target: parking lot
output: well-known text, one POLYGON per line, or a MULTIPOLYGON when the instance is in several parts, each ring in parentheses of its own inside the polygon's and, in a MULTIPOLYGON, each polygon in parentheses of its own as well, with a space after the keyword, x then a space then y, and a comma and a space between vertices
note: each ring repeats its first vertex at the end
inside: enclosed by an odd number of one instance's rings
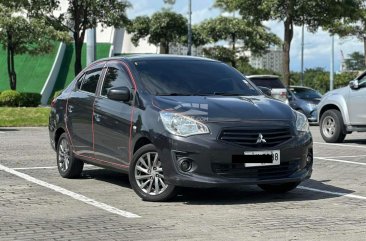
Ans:
POLYGON ((314 139, 315 162, 312 179, 305 182, 297 189, 285 195, 265 193, 255 186, 228 189, 184 189, 178 197, 168 203, 155 203, 143 202, 131 189, 126 175, 90 166, 85 166, 82 178, 74 180, 63 179, 59 175, 55 165, 55 154, 49 144, 47 128, 32 128, 0 129, 0 240, 95 240, 99 239, 112 240, 338 240, 366 240, 366 136, 363 132, 349 135, 344 144, 325 144, 320 136, 318 127, 311 127, 314 139))

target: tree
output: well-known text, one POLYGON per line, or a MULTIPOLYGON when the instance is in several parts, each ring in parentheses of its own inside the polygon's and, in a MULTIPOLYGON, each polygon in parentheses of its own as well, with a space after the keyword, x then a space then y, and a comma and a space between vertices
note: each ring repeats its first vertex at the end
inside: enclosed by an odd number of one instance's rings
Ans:
POLYGON ((345 59, 345 63, 347 67, 347 71, 348 70, 356 71, 365 69, 364 55, 358 52, 354 52, 350 54, 349 53, 349 58, 345 59))
POLYGON ((54 26, 58 29, 67 30, 71 32, 74 40, 75 50, 75 75, 77 75, 82 69, 81 59, 82 51, 86 30, 89 29, 96 28, 100 24, 103 26, 112 26, 119 28, 126 26, 129 22, 126 13, 126 9, 132 5, 128 1, 124 0, 68 0, 68 7, 67 12, 56 16, 54 10, 59 7, 59 0, 29 0, 35 3, 31 9, 30 13, 40 18, 44 18, 50 25, 54 26))
POLYGON ((149 43, 160 47, 160 54, 169 54, 169 44, 174 43, 180 43, 182 39, 186 34, 187 28, 187 19, 183 15, 167 10, 163 10, 155 13, 150 17, 146 16, 142 16, 136 17, 128 27, 127 30, 128 32, 133 34, 131 39, 134 45, 138 46, 140 39, 147 38, 149 43))
POLYGON ((283 60, 283 78, 286 84, 289 85, 290 79, 290 52, 294 31, 294 25, 300 26, 304 24, 306 25, 309 31, 314 32, 321 26, 332 26, 336 20, 348 16, 352 16, 357 9, 361 6, 362 0, 349 0, 345 1, 333 0, 325 0, 321 1, 317 0, 259 0, 255 1, 249 0, 216 0, 216 6, 229 11, 238 11, 244 19, 247 19, 255 23, 259 23, 263 21, 273 20, 282 21, 284 26, 283 60))
POLYGON ((27 54, 35 55, 47 53, 52 50, 55 40, 67 41, 68 37, 68 33, 57 31, 52 27, 48 25, 42 20, 29 18, 21 13, 27 10, 28 4, 26 1, 15 1, 11 2, 3 0, 0 3, 0 42, 7 53, 7 69, 9 80, 11 90, 16 90, 17 78, 15 66, 14 56, 18 54, 27 54))
POLYGON ((353 36, 357 37, 357 38, 363 42, 364 48, 364 52, 363 57, 364 55, 363 63, 364 61, 364 66, 366 66, 366 9, 364 5, 362 8, 360 8, 354 13, 353 18, 349 18, 343 19, 339 21, 336 21, 329 29, 332 33, 337 34, 342 38, 353 36))
MULTIPOLYGON (((230 52, 233 56, 232 57, 231 63, 233 67, 236 67, 236 53, 241 52, 247 50, 251 50, 253 54, 261 54, 265 52, 271 44, 280 44, 280 40, 274 33, 269 33, 267 28, 260 23, 254 23, 240 18, 219 16, 219 17, 212 19, 207 20, 200 24, 200 28, 204 35, 206 36, 214 42, 217 42, 222 40, 229 41, 231 47, 231 51, 226 51, 226 57, 230 52), (241 43, 240 49, 238 49, 236 44, 239 40, 241 43)), ((220 47, 215 49, 218 50, 223 51, 220 47)))

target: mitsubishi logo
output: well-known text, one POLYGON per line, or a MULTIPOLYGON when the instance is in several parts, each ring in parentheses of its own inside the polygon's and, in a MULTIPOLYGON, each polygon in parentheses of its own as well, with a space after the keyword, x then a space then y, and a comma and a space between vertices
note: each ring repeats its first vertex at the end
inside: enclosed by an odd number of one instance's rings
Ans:
POLYGON ((266 143, 266 141, 261 133, 260 133, 257 139, 256 145, 257 144, 262 144, 266 143))

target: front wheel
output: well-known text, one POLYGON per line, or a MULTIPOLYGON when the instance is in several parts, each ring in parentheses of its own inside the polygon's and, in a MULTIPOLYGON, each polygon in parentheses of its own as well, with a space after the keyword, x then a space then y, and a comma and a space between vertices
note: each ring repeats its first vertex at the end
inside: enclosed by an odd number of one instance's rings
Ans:
POLYGON ((296 188, 300 183, 301 182, 289 182, 291 183, 273 184, 259 184, 258 186, 265 191, 272 193, 285 193, 290 191, 296 188))
POLYGON ((327 143, 339 143, 343 142, 346 136, 346 134, 344 134, 343 119, 341 113, 337 110, 328 110, 321 116, 320 125, 320 131, 323 138, 327 143))
POLYGON ((163 168, 162 164, 159 158, 159 155, 154 145, 148 144, 139 149, 134 155, 132 161, 130 165, 129 174, 129 180, 131 185, 133 189, 143 200, 148 201, 157 202, 162 201, 166 201, 176 196, 176 187, 170 184, 168 185, 164 179, 163 168))

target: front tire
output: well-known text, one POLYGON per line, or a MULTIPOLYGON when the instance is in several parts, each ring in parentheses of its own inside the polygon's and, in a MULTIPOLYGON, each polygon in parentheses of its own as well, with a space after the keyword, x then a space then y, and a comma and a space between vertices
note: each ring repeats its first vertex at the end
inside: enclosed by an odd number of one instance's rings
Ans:
POLYGON ((58 170, 61 176, 65 178, 75 178, 79 177, 83 169, 84 163, 80 160, 75 158, 72 151, 71 147, 70 142, 65 132, 60 137, 58 142, 57 145, 57 164, 58 170))
POLYGON ((291 183, 273 184, 259 184, 258 186, 262 189, 267 192, 274 193, 285 193, 290 191, 296 188, 300 183, 301 182, 289 182, 291 183))
POLYGON ((148 144, 139 149, 134 155, 132 161, 130 165, 129 174, 129 180, 132 187, 136 194, 146 201, 158 202, 162 201, 166 201, 176 196, 176 192, 177 188, 175 186, 166 183, 164 177, 163 172, 163 168, 159 158, 159 155, 154 145, 148 144))
POLYGON ((339 143, 343 142, 346 136, 344 132, 344 125, 342 116, 339 110, 327 110, 322 116, 320 122, 320 131, 323 138, 325 142, 330 143, 339 143))

